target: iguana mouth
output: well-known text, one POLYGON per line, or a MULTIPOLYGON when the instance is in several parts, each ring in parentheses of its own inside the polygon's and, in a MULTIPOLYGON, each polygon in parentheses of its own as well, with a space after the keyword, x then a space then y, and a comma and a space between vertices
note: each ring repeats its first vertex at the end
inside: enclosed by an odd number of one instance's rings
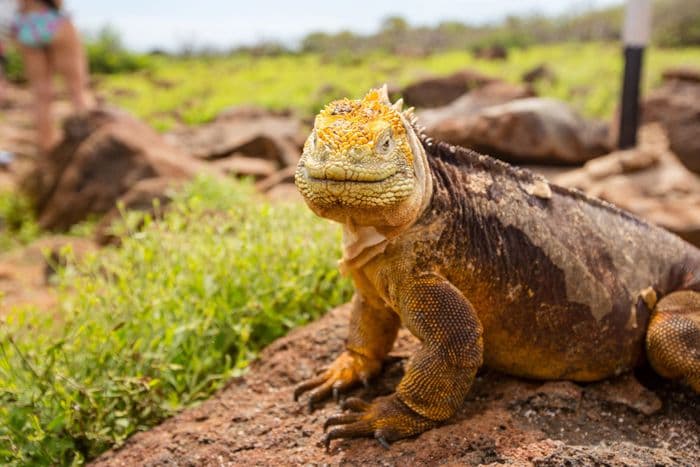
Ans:
POLYGON ((365 172, 340 170, 314 169, 305 166, 303 173, 306 179, 312 182, 327 182, 367 184, 376 184, 385 182, 395 176, 399 172, 396 170, 387 170, 379 172, 365 172))

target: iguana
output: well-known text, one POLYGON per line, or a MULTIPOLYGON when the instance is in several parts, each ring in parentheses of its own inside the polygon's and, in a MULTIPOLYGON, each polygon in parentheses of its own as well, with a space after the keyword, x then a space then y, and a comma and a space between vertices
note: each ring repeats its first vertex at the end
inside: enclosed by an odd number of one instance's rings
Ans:
POLYGON ((403 111, 401 102, 391 104, 385 88, 372 90, 361 100, 342 99, 329 104, 317 115, 294 178, 308 206, 317 214, 343 225, 344 247, 340 270, 352 277, 355 287, 346 350, 320 375, 296 387, 295 398, 310 390, 310 405, 376 376, 403 323, 421 342, 394 394, 367 403, 357 398, 346 399, 344 407, 354 411, 330 417, 323 428, 333 427, 323 438, 327 447, 332 439, 371 436, 387 447, 389 442, 421 433, 448 419, 461 406, 481 365, 516 376, 546 380, 596 381, 631 370, 647 361, 660 376, 684 381, 700 394, 700 251, 669 232, 646 223, 604 202, 550 183, 535 174, 469 150, 433 140, 424 135, 411 109, 403 111))

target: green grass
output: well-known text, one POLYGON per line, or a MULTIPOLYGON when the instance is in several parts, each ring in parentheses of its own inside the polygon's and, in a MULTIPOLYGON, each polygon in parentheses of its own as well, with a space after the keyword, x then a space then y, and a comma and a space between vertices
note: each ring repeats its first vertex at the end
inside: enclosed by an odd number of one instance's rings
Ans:
POLYGON ((0 330, 0 464, 26 464, 55 465, 80 464, 137 431, 144 430, 189 405, 208 397, 233 375, 240 374, 259 349, 296 326, 312 320, 331 307, 349 299, 349 283, 340 277, 335 264, 339 253, 340 231, 330 223, 317 218, 303 205, 273 205, 257 200, 250 185, 199 180, 191 185, 160 221, 146 219, 145 227, 126 236, 120 249, 106 249, 80 262, 72 261, 59 275, 60 307, 52 313, 38 310, 15 310, 5 317, 0 330))
POLYGON ((16 192, 0 192, 0 253, 1 253, 26 244, 37 238, 40 234, 40 230, 37 224, 32 211, 30 203, 27 198, 16 192))
MULTIPOLYGON (((618 101, 622 64, 620 47, 615 44, 586 43, 534 46, 523 49, 512 49, 507 61, 476 60, 469 52, 446 52, 423 58, 409 58, 376 53, 359 59, 350 58, 328 61, 317 55, 284 56, 255 58, 248 55, 241 55, 224 58, 177 59, 154 57, 148 71, 107 76, 102 79, 100 90, 111 100, 147 120, 163 131, 179 121, 190 125, 205 122, 227 107, 240 104, 256 104, 275 109, 292 108, 306 115, 312 114, 331 99, 339 97, 360 96, 369 88, 387 82, 403 86, 425 75, 450 73, 462 68, 473 68, 517 83, 524 72, 542 63, 547 63, 559 78, 555 84, 541 84, 537 89, 541 95, 559 98, 569 102, 587 116, 605 118, 612 116, 618 101)), ((650 49, 647 55, 644 84, 646 90, 658 84, 663 70, 670 66, 700 64, 700 47, 682 49, 650 49)))

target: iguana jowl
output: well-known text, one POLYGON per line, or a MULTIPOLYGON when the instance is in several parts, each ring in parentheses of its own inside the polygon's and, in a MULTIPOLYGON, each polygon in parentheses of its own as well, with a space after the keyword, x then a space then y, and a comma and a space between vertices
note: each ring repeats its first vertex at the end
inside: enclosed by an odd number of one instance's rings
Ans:
POLYGON ((296 172, 296 183, 311 210, 344 225, 344 254, 340 268, 351 276, 356 287, 346 349, 325 372, 296 388, 295 397, 309 390, 311 404, 377 375, 402 323, 422 341, 395 393, 369 403, 349 398, 344 405, 356 412, 330 417, 325 442, 342 437, 375 436, 382 444, 425 431, 447 419, 460 407, 481 365, 528 378, 594 381, 625 372, 647 361, 663 377, 683 380, 700 394, 700 251, 664 230, 648 224, 602 201, 553 185, 531 173, 462 148, 432 141, 421 133, 411 111, 390 103, 385 89, 371 91, 361 100, 338 100, 325 107, 317 117, 296 172))

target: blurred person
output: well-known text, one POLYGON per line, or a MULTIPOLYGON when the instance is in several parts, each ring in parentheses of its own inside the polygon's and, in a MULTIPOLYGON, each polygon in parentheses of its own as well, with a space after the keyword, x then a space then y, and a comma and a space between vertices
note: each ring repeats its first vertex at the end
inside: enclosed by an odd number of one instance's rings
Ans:
POLYGON ((71 99, 74 111, 80 114, 85 113, 88 108, 87 85, 87 60, 78 34, 71 20, 62 9, 62 0, 20 0, 18 13, 13 23, 12 34, 22 55, 26 75, 30 83, 35 99, 34 110, 38 147, 41 153, 47 153, 53 144, 55 138, 51 115, 52 81, 55 72, 64 78, 71 99))
POLYGON ((6 87, 5 78, 7 64, 7 59, 5 53, 3 42, 0 36, 0 106, 1 108, 5 98, 6 87))
MULTIPOLYGON (((7 86, 5 77, 7 64, 7 60, 2 40, 2 36, 0 36, 0 109, 4 108, 6 95, 7 86)), ((0 145, 0 168, 7 168, 14 158, 13 154, 4 150, 0 145)))

